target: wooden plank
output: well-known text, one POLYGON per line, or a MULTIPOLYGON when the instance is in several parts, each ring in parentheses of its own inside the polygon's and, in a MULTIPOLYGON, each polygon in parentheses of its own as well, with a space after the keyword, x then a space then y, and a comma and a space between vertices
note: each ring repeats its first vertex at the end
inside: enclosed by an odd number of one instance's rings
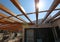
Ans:
POLYGON ((38 12, 39 6, 38 8, 39 0, 35 0, 35 4, 36 16, 36 26, 38 26, 38 12))
MULTIPOLYGON (((0 17, 1 16, 5 19, 6 18, 7 20, 6 16, 7 18, 8 16, 2 13, 0 13, 0 17)), ((7 19, 15 22, 17 21, 12 20, 14 19, 7 19)), ((1 20, 1 19, 0 18, 0 20, 1 20)))
POLYGON ((54 1, 49 9, 49 13, 48 11, 46 15, 44 18, 41 23, 43 23, 47 18, 50 14, 57 6, 58 5, 60 0, 54 0, 54 1))
POLYGON ((60 17, 52 20, 51 21, 52 23, 59 19, 60 19, 60 17))
MULTIPOLYGON (((38 12, 39 13, 45 12, 49 12, 49 10, 47 10, 38 12)), ((27 13, 27 15, 34 14, 37 12, 30 12, 32 13, 27 13)), ((60 8, 56 9, 53 10, 55 11, 60 10, 60 8)), ((18 14, 20 15, 16 15, 19 16, 23 16, 23 14, 18 14)), ((10 17, 6 17, 6 18, 15 17, 13 16, 8 16, 10 17)), ((4 19, 5 17, 1 18, 0 19, 4 19)))
POLYGON ((15 20, 13 20, 15 19, 2 13, 0 13, 0 17, 1 16, 4 18, 0 18, 0 20, 5 19, 12 20, 10 21, 19 22, 15 20))
POLYGON ((16 17, 15 13, 14 13, 10 10, 1 4, 0 5, 0 9, 6 12, 11 15, 20 20, 24 22, 27 22, 22 19, 17 17, 16 17))
POLYGON ((60 15, 60 11, 58 12, 51 18, 46 21, 47 22, 51 21, 52 20, 58 16, 60 15))
POLYGON ((19 0, 9 0, 19 9, 28 20, 32 23, 32 22, 26 14, 25 10, 23 8, 19 2, 17 1, 19 0))
MULTIPOLYGON (((45 10, 44 11, 40 11, 37 13, 49 12, 51 10, 45 10)), ((27 13, 27 15, 35 14, 37 12, 29 12, 31 13, 27 13)), ((56 9, 52 10, 55 11, 60 10, 60 8, 56 9)), ((16 15, 19 16, 23 16, 23 14, 18 14, 20 15, 16 15)))

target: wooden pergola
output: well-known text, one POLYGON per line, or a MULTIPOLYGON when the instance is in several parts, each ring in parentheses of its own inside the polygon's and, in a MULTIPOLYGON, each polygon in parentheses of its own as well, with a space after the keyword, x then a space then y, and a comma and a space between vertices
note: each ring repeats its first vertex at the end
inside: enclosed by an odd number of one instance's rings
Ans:
POLYGON ((54 8, 56 8, 59 3, 60 5, 60 0, 54 0, 52 4, 48 10, 41 11, 37 11, 39 10, 39 6, 38 8, 37 5, 39 2, 39 0, 35 0, 35 12, 26 13, 22 6, 21 5, 18 1, 19 0, 10 0, 15 6, 22 14, 17 15, 10 10, 6 7, 4 5, 0 4, 0 10, 1 10, 11 15, 12 16, 8 16, 4 14, 1 12, 0 15, 1 19, 0 17, 0 29, 3 30, 18 31, 21 31, 23 29, 23 25, 27 24, 30 25, 36 25, 34 26, 38 27, 38 16, 39 14, 37 13, 47 12, 46 16, 44 18, 41 22, 42 25, 44 22, 44 21, 49 22, 53 22, 58 19, 60 19, 60 17, 56 19, 55 18, 59 16, 60 16, 60 11, 56 13, 53 17, 47 20, 46 20, 48 17, 53 11, 60 10, 60 8, 56 9, 54 8), (36 24, 32 22, 28 16, 28 15, 33 14, 35 13, 36 15, 36 24), (26 17, 30 22, 29 23, 21 18, 17 17, 19 16, 23 16, 22 15, 26 17), (13 19, 15 18, 21 21, 23 22, 19 22, 13 19), (15 17, 13 18, 11 17, 15 17))

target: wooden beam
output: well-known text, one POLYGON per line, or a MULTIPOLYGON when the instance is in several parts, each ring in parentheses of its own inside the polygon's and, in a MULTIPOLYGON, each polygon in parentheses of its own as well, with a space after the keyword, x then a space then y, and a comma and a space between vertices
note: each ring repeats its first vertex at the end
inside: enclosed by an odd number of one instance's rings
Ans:
POLYGON ((48 22, 52 20, 58 16, 60 15, 60 11, 56 13, 53 17, 46 21, 47 22, 48 22))
MULTIPOLYGON (((2 13, 0 13, 0 17, 1 15, 5 20, 6 16, 7 18, 8 16, 2 13)), ((6 18, 12 21, 17 22, 12 19, 6 18)), ((1 19, 0 18, 0 20, 1 20, 1 19)))
POLYGON ((21 23, 15 19, 13 19, 16 17, 13 16, 6 16, 5 14, 1 13, 0 12, 0 16, 2 16, 2 18, 0 18, 0 20, 4 19, 8 19, 11 20, 15 22, 18 22, 21 23), (11 17, 15 17, 13 18, 11 17))
POLYGON ((54 0, 54 1, 49 9, 49 13, 48 11, 45 17, 42 21, 41 23, 43 23, 47 18, 50 14, 57 6, 58 5, 60 0, 54 0))
POLYGON ((26 14, 25 10, 23 8, 19 2, 17 1, 19 0, 9 0, 19 9, 28 20, 32 23, 32 22, 26 14))
POLYGON ((50 22, 52 23, 59 19, 60 19, 60 17, 55 19, 54 19, 50 22))
MULTIPOLYGON (((13 23, 15 21, 5 18, 4 19, 0 19, 0 22, 12 22, 13 23)), ((1 15, 1 14, 0 13, 0 15, 1 15)))
POLYGON ((0 9, 6 12, 11 15, 20 20, 24 22, 27 22, 22 19, 17 17, 16 16, 12 11, 11 11, 7 8, 1 4, 0 5, 0 9))
POLYGON ((0 18, 0 20, 4 19, 8 19, 15 22, 19 22, 13 19, 15 18, 11 18, 11 17, 6 15, 2 13, 0 13, 0 16, 2 16, 2 18, 0 18))
MULTIPOLYGON (((45 10, 44 11, 40 11, 37 13, 49 12, 51 10, 45 10)), ((27 13, 27 15, 34 14, 37 12, 29 12, 31 13, 27 13)), ((52 10, 55 11, 60 10, 60 8, 56 9, 52 10)), ((23 14, 18 14, 20 15, 16 15, 19 16, 23 16, 23 14)))
POLYGON ((5 18, 3 19, 2 20, 14 23, 15 21, 5 18))
POLYGON ((0 16, 5 17, 7 17, 5 14, 1 13, 0 12, 0 16))
MULTIPOLYGON (((38 12, 39 13, 45 12, 49 12, 49 10, 47 10, 38 12)), ((27 13, 27 15, 34 14, 37 12, 30 12, 32 13, 27 13)), ((18 14, 20 15, 16 15, 16 17, 19 16, 23 16, 23 14, 18 14)), ((54 11, 59 10, 60 10, 60 8, 56 9, 54 9, 54 11)), ((8 16, 8 17, 5 18, 8 18, 13 17, 15 16, 8 16)), ((0 18, 0 19, 4 19, 5 17, 2 17, 4 18, 0 18)))
POLYGON ((35 4, 36 16, 36 26, 38 26, 38 12, 39 6, 38 8, 39 0, 35 0, 35 4))

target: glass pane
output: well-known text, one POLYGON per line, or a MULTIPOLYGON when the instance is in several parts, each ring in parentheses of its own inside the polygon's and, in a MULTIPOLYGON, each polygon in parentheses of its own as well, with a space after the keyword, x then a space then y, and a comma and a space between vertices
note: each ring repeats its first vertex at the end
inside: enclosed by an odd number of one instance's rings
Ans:
POLYGON ((27 13, 30 12, 34 12, 35 11, 34 7, 35 9, 34 5, 35 7, 34 2, 34 0, 18 0, 23 7, 27 13))
POLYGON ((44 13, 39 13, 39 14, 38 17, 39 15, 38 19, 43 19, 46 15, 47 12, 42 12, 44 13))
POLYGON ((18 16, 20 17, 27 22, 29 22, 29 20, 24 16, 18 16))
POLYGON ((39 5, 39 11, 46 10, 48 10, 53 2, 55 0, 40 0, 39 5))
POLYGON ((36 14, 31 14, 27 16, 31 19, 31 21, 37 20, 36 19, 36 14))

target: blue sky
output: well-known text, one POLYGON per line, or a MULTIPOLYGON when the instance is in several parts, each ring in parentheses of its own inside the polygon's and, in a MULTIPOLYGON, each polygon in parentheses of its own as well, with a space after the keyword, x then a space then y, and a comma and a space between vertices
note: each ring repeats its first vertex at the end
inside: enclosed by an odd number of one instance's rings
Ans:
MULTIPOLYGON (((18 0, 21 5, 22 5, 26 12, 26 13, 35 12, 35 5, 34 0, 18 0)), ((0 0, 0 4, 2 4, 13 12, 17 15, 19 14, 23 14, 9 1, 11 0, 0 0)), ((40 0, 40 2, 39 11, 48 10, 54 0, 40 0)), ((44 18, 44 17, 46 14, 46 12, 42 12, 44 13, 39 13, 39 15, 38 19, 40 19, 44 18)), ((32 15, 28 15, 29 17, 32 21, 37 19, 36 18, 35 16, 37 15, 34 14, 30 14, 32 15)), ((55 13, 59 12, 57 11, 53 11, 51 14, 51 16, 55 15, 55 13)), ((28 22, 29 22, 26 18, 25 16, 19 16, 22 18, 28 22)), ((59 5, 55 8, 60 8, 60 3, 59 5)), ((0 9, 0 11, 1 13, 2 11, 0 9)), ((3 12, 3 13, 8 14, 4 12, 3 12)), ((9 16, 10 16, 10 15, 9 14, 9 16)))

